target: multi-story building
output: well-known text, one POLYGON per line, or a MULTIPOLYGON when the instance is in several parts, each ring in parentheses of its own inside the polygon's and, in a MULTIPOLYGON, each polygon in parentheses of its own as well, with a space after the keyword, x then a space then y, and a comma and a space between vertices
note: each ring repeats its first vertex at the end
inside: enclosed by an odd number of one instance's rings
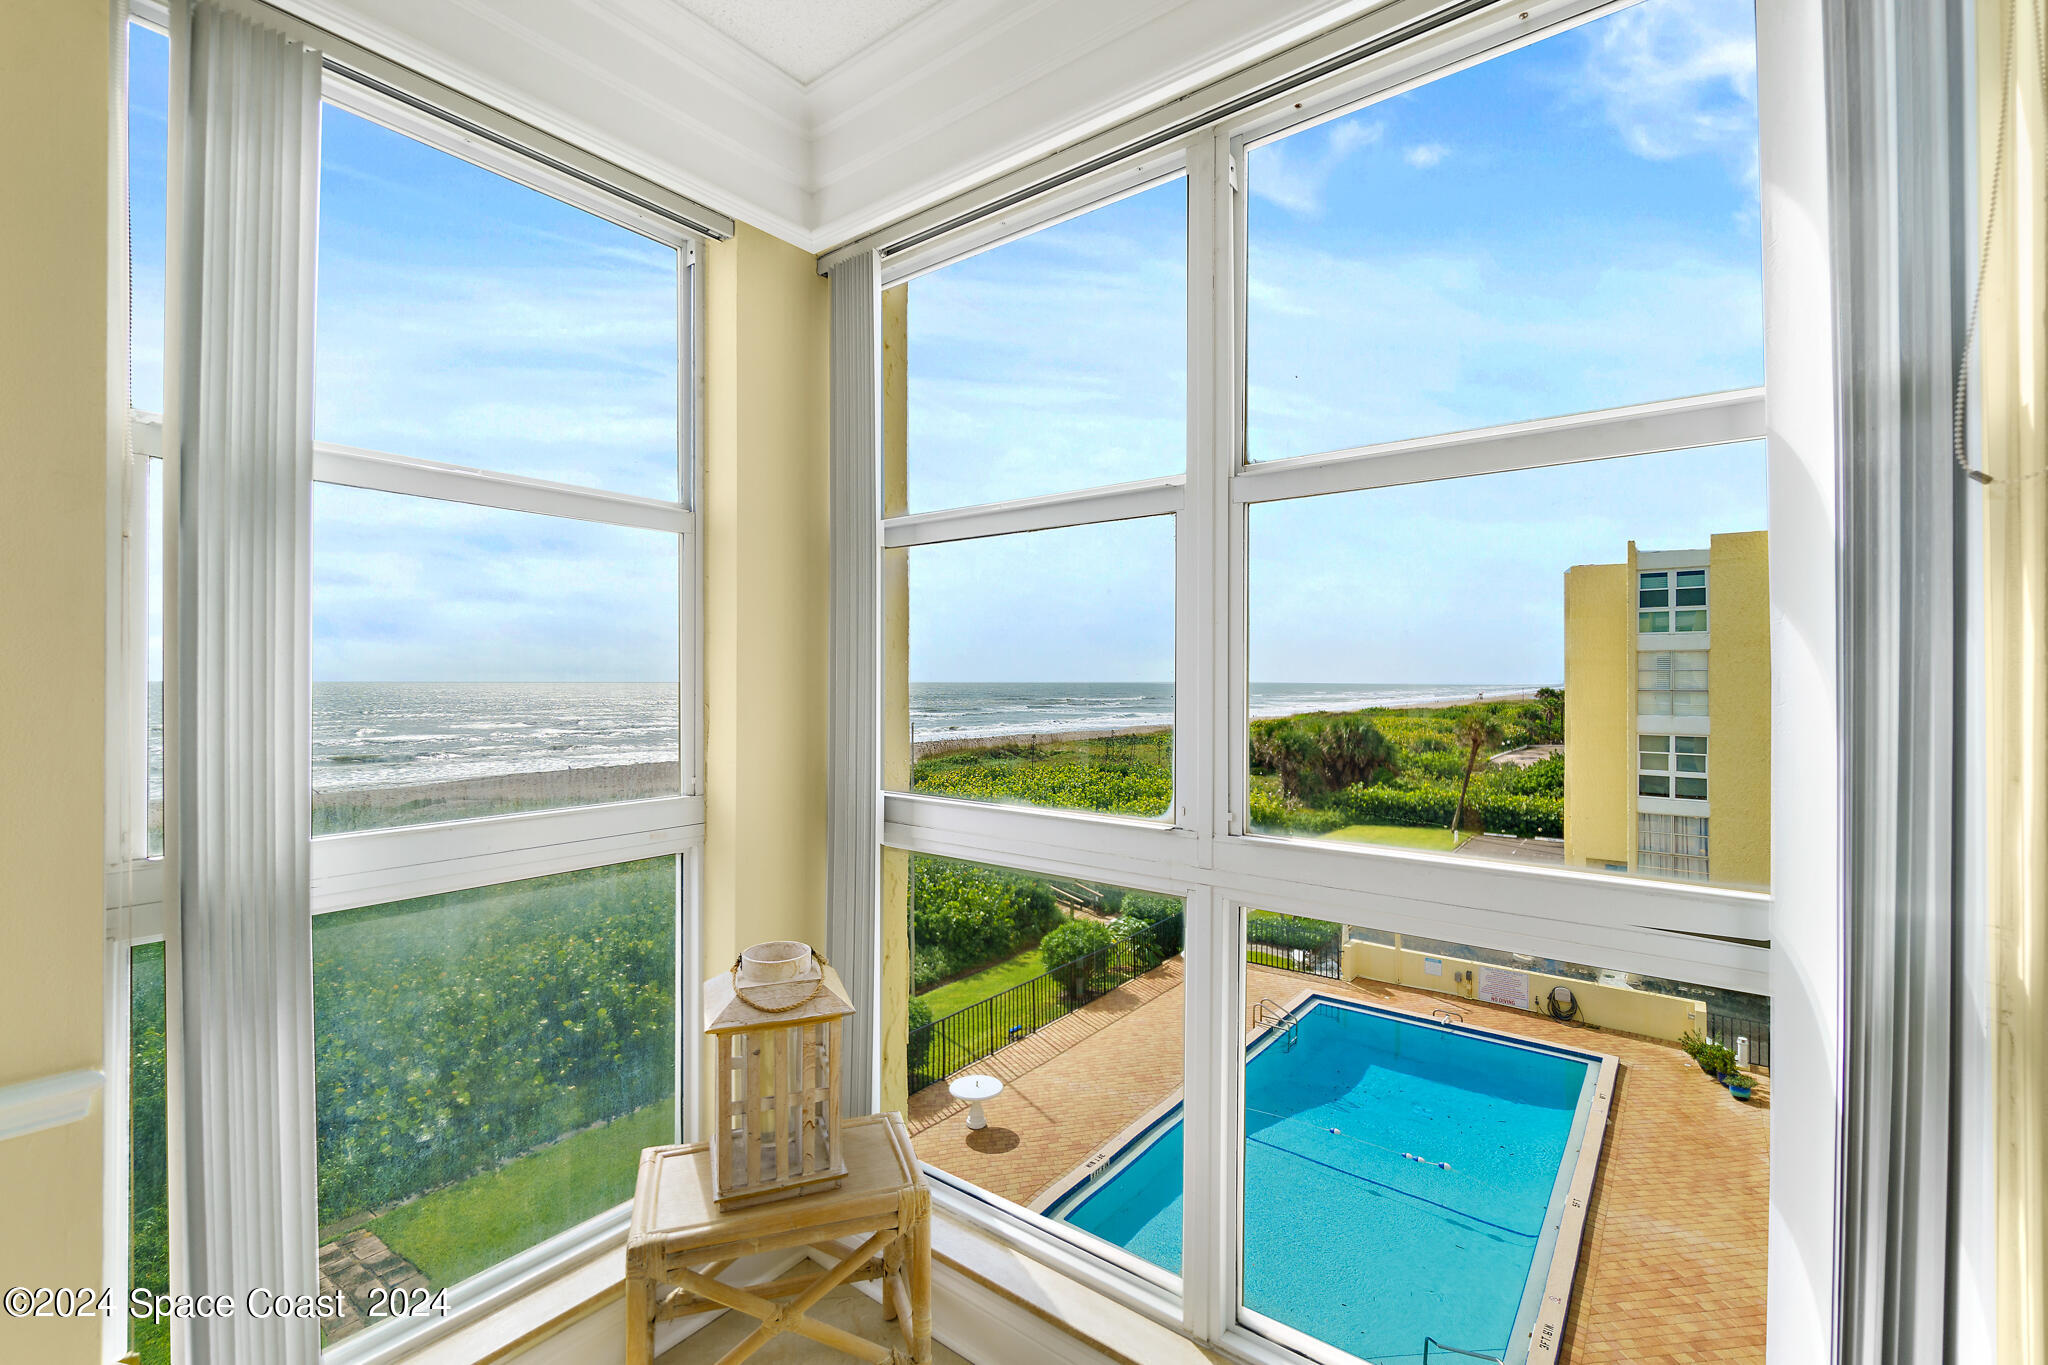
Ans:
POLYGON ((1641 552, 1630 541, 1625 562, 1574 566, 1565 574, 1565 860, 1570 865, 1763 888, 1770 878, 1770 660, 1767 532, 1714 534, 1707 549, 1641 552))

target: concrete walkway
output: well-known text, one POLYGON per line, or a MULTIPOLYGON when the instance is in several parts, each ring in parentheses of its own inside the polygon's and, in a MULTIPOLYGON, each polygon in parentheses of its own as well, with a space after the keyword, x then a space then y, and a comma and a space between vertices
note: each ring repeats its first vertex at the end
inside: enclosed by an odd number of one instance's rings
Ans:
MULTIPOLYGON (((1562 1358, 1569 1365, 1640 1365, 1644 1362, 1762 1362, 1769 1167, 1768 1081, 1749 1105, 1735 1102, 1673 1045, 1566 1025, 1530 1013, 1361 980, 1347 984, 1254 965, 1247 968, 1246 999, 1286 1001, 1308 988, 1421 1015, 1451 1002, 1470 1025, 1611 1054, 1622 1063, 1581 1248, 1562 1358)), ((910 1097, 910 1121, 923 1160, 1023 1206, 1182 1084, 1182 961, 1176 959, 973 1067, 1005 1079, 1006 1092, 987 1106, 989 1128, 969 1134, 961 1106, 938 1084, 910 1097)))

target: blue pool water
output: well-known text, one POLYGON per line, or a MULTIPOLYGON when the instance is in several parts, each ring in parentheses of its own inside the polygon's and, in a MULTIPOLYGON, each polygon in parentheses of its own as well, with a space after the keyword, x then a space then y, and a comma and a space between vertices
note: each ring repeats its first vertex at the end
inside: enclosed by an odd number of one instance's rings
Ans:
MULTIPOLYGON (((1598 1072, 1598 1060, 1319 997, 1296 1011, 1298 1035, 1270 1034, 1256 1041, 1246 1065, 1244 1302, 1252 1310, 1359 1357, 1386 1365, 1420 1359, 1425 1338, 1510 1359, 1520 1353, 1543 1278, 1598 1072)), ((1181 1266, 1182 1127, 1178 1107, 1139 1134, 1046 1212, 1176 1274, 1181 1266)))

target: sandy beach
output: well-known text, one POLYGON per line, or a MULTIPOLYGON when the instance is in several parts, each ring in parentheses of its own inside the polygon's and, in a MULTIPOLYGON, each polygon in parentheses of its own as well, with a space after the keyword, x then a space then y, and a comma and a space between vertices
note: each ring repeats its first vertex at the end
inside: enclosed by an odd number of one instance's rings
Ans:
MULTIPOLYGON (((948 754, 1011 746, 1034 747, 1060 743, 1153 735, 1171 732, 1171 724, 1097 729, 1077 729, 1043 732, 1019 732, 967 737, 934 737, 915 741, 912 746, 912 759, 924 759, 948 754)), ((1497 702, 1532 700, 1536 694, 1532 689, 1475 694, 1384 709, 1405 711, 1438 709, 1481 701, 1497 702)))
POLYGON ((313 792, 313 831, 316 835, 353 829, 380 828, 673 795, 679 791, 679 764, 668 762, 598 766, 372 788, 313 792))

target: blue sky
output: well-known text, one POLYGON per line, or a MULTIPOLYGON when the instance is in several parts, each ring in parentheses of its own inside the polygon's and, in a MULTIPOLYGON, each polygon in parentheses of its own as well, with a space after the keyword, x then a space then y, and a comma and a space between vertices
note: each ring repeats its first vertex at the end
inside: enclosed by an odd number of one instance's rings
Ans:
MULTIPOLYGON (((1746 0, 1653 0, 1252 150, 1248 169, 1247 448, 1257 460, 1762 383, 1753 21, 1746 0)), ((1619 561, 1632 537, 1644 548, 1704 547, 1710 534, 1766 525, 1762 451, 1736 446, 1263 506, 1251 511, 1250 670, 1255 681, 1355 683, 1557 681, 1562 675, 1562 573, 1574 563, 1619 561)), ((1176 181, 913 281, 909 301, 911 511, 1179 472, 1184 460, 1185 189, 1176 181)), ((913 680, 1164 681, 1172 675, 1171 580, 1154 535, 1133 524, 1069 532, 910 552, 913 680)))
MULTIPOLYGON (((1253 150, 1249 158, 1248 451, 1264 459, 1762 382, 1753 36, 1743 0, 1647 0, 1644 4, 1253 150)), ((320 439, 657 496, 674 494, 676 254, 670 249, 329 106, 324 119, 316 431, 320 439)), ((1619 559, 1627 540, 1670 547, 1765 524, 1761 454, 1744 450, 1659 456, 1262 507, 1252 512, 1252 675, 1261 681, 1434 682, 1557 678, 1561 572, 1572 563, 1619 559)), ((1176 179, 916 280, 911 287, 909 481, 912 511, 1177 473, 1185 462, 1185 183, 1176 179)), ((675 555, 653 536, 327 489, 317 502, 314 670, 317 679, 673 679, 675 555)), ((1167 680, 1172 670, 1172 525, 1161 519, 912 551, 914 680, 1167 680)), ((164 40, 136 28, 131 78, 137 405, 161 404, 164 40)))

